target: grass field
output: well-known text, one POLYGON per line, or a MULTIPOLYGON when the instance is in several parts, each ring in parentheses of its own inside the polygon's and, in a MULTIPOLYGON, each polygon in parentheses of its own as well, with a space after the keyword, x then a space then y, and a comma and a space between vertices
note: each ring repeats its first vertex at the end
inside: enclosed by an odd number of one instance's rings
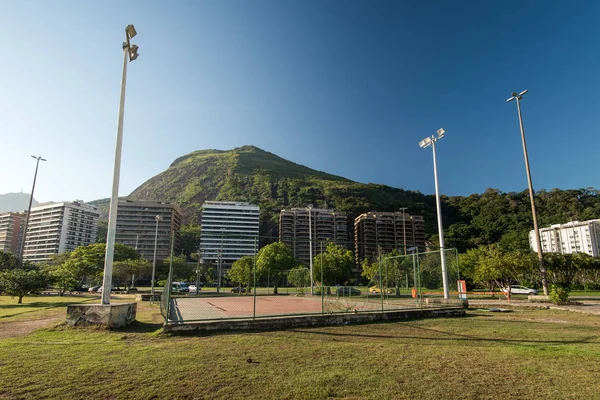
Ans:
MULTIPOLYGON (((71 328, 58 324, 26 335, 0 340, 0 398, 117 398, 121 399, 182 398, 322 399, 326 398, 375 399, 490 399, 505 398, 592 399, 599 397, 600 317, 552 310, 516 310, 511 313, 490 313, 485 310, 469 310, 467 318, 422 320, 336 327, 293 329, 275 332, 226 333, 194 336, 169 336, 161 333, 158 307, 138 302, 138 323, 126 329, 115 331, 93 328, 71 328)), ((32 317, 43 318, 64 314, 63 300, 56 297, 26 297, 22 306, 12 307, 16 303, 9 297, 0 295, 0 330, 21 323, 32 317)), ((85 297, 67 300, 76 302, 99 300, 85 297)), ((121 296, 114 301, 130 301, 131 297, 121 296)))

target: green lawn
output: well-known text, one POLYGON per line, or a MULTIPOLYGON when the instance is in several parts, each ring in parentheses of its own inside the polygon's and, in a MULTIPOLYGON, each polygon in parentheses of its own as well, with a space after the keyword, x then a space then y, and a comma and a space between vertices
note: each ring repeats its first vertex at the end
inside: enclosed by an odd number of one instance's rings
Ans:
MULTIPOLYGON (((552 310, 518 310, 511 313, 490 313, 484 310, 469 310, 466 318, 420 320, 336 327, 291 329, 286 331, 230 333, 189 336, 169 336, 161 333, 159 307, 138 302, 138 323, 124 330, 112 331, 95 328, 72 328, 59 325, 24 336, 0 340, 0 398, 98 398, 140 399, 185 398, 320 399, 324 398, 377 399, 486 399, 509 398, 588 399, 597 398, 599 392, 600 317, 552 310)), ((65 312, 56 297, 25 298, 24 307, 4 307, 16 304, 8 296, 0 296, 0 316, 15 314, 13 323, 34 312, 44 313, 65 312)), ((131 301, 131 296, 121 296, 114 301, 131 301)), ((98 298, 82 298, 93 302, 98 298)))

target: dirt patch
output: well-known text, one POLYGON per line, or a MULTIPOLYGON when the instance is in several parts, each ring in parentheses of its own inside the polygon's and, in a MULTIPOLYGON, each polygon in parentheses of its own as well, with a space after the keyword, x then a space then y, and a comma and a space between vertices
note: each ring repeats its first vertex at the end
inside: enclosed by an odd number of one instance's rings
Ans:
POLYGON ((44 328, 58 323, 61 321, 61 317, 51 317, 53 318, 40 319, 36 320, 20 321, 0 322, 0 340, 14 337, 25 336, 37 329, 44 328))

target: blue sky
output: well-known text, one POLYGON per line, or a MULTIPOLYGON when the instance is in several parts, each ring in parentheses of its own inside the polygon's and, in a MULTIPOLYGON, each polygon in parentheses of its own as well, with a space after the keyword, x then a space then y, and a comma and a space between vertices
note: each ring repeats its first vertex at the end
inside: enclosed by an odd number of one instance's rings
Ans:
POLYGON ((82 199, 87 201, 110 196, 122 59, 121 45, 125 24, 134 23, 139 34, 133 41, 140 46, 140 58, 129 65, 120 194, 127 195, 147 179, 164 170, 177 156, 205 148, 227 149, 252 144, 298 163, 352 179, 433 193, 432 151, 419 149, 418 142, 442 126, 448 133, 438 144, 440 192, 451 195, 479 194, 489 187, 510 191, 523 191, 527 186, 515 103, 505 103, 511 92, 529 89, 522 106, 535 189, 600 187, 596 161, 599 147, 600 37, 600 2, 592 1, 272 1, 163 1, 92 2, 58 1, 3 1, 0 16, 0 140, 2 146, 0 192, 30 191, 35 162, 29 155, 41 155, 49 160, 40 167, 35 197, 41 201, 82 199))

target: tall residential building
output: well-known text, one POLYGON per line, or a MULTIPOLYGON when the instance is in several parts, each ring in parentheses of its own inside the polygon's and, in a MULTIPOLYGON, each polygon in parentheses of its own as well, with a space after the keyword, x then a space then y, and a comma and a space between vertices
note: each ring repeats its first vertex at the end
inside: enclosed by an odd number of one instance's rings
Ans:
POLYGON ((71 251, 81 246, 85 246, 96 242, 97 230, 97 224, 100 213, 97 207, 78 201, 71 202, 49 203, 41 204, 31 209, 23 255, 24 260, 36 263, 48 260, 51 255, 71 251))
MULTIPOLYGON (((170 257, 172 232, 180 230, 182 216, 181 209, 175 204, 156 201, 141 201, 119 200, 117 214, 115 242, 136 249, 143 259, 153 260, 156 239, 156 257, 158 261, 170 257)), ((175 250, 179 250, 176 235, 175 250)))
POLYGON ((18 256, 22 241, 22 230, 24 222, 24 218, 25 214, 21 213, 8 212, 0 214, 0 251, 9 252, 18 256))
POLYGON ((378 247, 384 253, 389 253, 396 248, 400 254, 404 254, 404 248, 417 247, 419 252, 423 252, 426 250, 425 239, 425 226, 423 217, 411 215, 399 212, 370 212, 359 215, 354 221, 355 254, 357 265, 361 263, 364 258, 372 260, 376 259, 378 254, 378 247))
POLYGON ((254 255, 259 233, 259 207, 246 202, 210 201, 206 201, 203 206, 201 221, 202 226, 200 247, 201 251, 201 256, 204 262, 221 262, 225 264, 230 264, 244 256, 250 256, 254 255))
POLYGON ((280 213, 279 226, 279 240, 285 243, 293 252, 294 257, 302 264, 306 266, 310 265, 310 243, 311 235, 309 231, 309 226, 312 230, 312 236, 313 258, 320 250, 320 243, 329 240, 348 248, 347 217, 345 213, 327 209, 307 208, 293 208, 289 210, 282 210, 280 213))
MULTIPOLYGON (((544 228, 540 229, 540 238, 543 252, 552 252, 564 254, 579 253, 585 253, 595 257, 600 255, 600 219, 582 221, 575 221, 564 224, 557 224, 544 228)), ((537 253, 537 245, 534 236, 533 229, 529 234, 530 248, 537 253)))

